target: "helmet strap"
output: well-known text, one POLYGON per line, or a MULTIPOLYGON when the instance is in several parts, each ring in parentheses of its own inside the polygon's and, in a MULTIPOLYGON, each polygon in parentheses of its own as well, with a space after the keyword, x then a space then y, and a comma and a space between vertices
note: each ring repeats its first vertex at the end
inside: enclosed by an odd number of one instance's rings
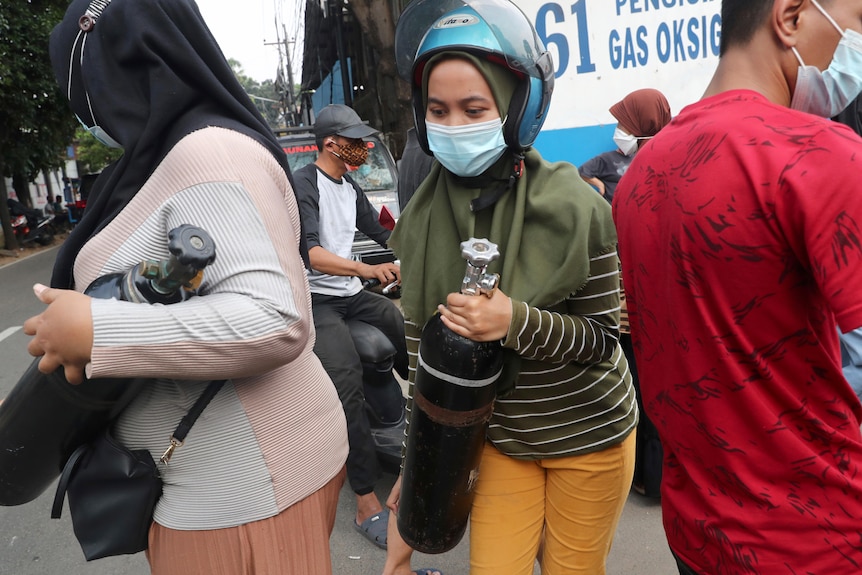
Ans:
POLYGON ((513 153, 513 158, 512 171, 507 180, 491 193, 483 195, 470 201, 470 206, 471 212, 476 213, 494 205, 508 192, 513 189, 518 179, 522 176, 524 167, 524 154, 521 152, 513 153))
POLYGON ((509 148, 513 150, 522 150, 524 146, 522 146, 520 139, 520 130, 524 117, 526 106, 528 101, 530 85, 528 77, 526 80, 519 81, 515 90, 511 98, 507 115, 507 121, 504 126, 504 139, 509 148))

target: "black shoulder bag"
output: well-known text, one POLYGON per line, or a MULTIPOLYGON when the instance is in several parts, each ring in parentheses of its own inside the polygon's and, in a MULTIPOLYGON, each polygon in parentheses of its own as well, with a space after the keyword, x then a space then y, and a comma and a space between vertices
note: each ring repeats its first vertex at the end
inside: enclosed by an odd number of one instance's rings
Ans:
MULTIPOLYGON (((116 441, 108 429, 91 442, 76 449, 66 463, 60 478, 51 513, 51 518, 60 518, 65 494, 68 493, 70 511, 74 532, 88 561, 111 556, 136 553, 148 549, 148 537, 155 506, 162 493, 162 481, 159 471, 148 450, 130 450, 116 441)), ((175 449, 180 446, 194 423, 225 382, 219 380, 211 382, 174 431, 170 445, 160 459, 160 463, 167 464, 175 449)))

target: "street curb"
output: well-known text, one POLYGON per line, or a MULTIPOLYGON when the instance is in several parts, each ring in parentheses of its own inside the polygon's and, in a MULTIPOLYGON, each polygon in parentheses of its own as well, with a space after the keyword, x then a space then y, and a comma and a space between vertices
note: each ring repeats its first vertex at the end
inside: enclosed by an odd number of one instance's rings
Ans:
POLYGON ((17 254, 10 250, 0 250, 0 255, 5 257, 0 258, 0 269, 25 261, 30 258, 49 251, 56 250, 63 245, 61 241, 55 245, 53 245, 44 249, 25 254, 19 253, 17 254), (4 261, 8 257, 10 261, 4 261))

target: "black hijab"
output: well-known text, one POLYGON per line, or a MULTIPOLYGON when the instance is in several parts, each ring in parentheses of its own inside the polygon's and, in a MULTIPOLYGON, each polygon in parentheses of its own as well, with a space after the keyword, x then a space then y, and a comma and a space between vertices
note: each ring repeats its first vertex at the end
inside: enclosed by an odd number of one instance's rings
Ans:
MULTIPOLYGON (((290 178, 290 171, 281 146, 238 82, 193 0, 73 0, 61 22, 53 30, 50 39, 50 55, 55 75, 62 91, 68 95, 72 111, 88 126, 98 125, 123 146, 124 154, 119 160, 105 169, 93 185, 83 217, 63 246, 57 258, 51 283, 53 287, 73 288, 73 265, 78 252, 87 240, 111 221, 131 200, 167 154, 183 137, 201 128, 216 126, 233 130, 251 137, 270 151, 290 178)), ((303 239, 300 249, 307 266, 304 234, 299 235, 303 239)))

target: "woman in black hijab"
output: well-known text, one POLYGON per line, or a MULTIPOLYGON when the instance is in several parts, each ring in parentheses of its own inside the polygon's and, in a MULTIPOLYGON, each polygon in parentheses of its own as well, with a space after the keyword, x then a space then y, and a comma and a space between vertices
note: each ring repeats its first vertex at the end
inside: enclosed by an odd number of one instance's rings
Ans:
POLYGON ((147 556, 154 574, 331 573, 328 545, 347 451, 344 417, 336 392, 313 353, 311 310, 302 254, 300 222, 284 153, 241 88, 192 0, 74 0, 51 36, 50 53, 56 77, 80 123, 104 143, 124 148, 123 158, 103 171, 90 195, 85 214, 58 256, 50 288, 34 287, 47 309, 25 323, 32 355, 43 356, 39 368, 47 373, 62 366, 70 383, 92 384, 85 378, 147 378, 152 380, 113 424, 114 437, 131 449, 148 449, 157 461, 172 430, 212 379, 229 379, 197 421, 183 446, 163 470, 164 492, 155 511, 147 556), (167 232, 182 223, 203 227, 214 239, 218 252, 194 298, 167 306, 92 299, 80 293, 100 275, 124 271, 142 260, 167 258, 167 232))
MULTIPOLYGON (((165 155, 185 135, 206 126, 220 126, 246 134, 267 148, 289 175, 289 167, 280 145, 241 87, 193 1, 121 5, 124 14, 97 27, 99 16, 112 0, 77 0, 71 4, 64 19, 52 33, 50 52, 55 75, 79 121, 98 138, 104 132, 125 151, 123 157, 105 170, 88 198, 88 210, 58 257, 52 283, 54 287, 71 287, 71 266, 77 252, 90 235, 105 225, 128 203, 165 155)), ((119 10, 114 6, 108 16, 119 10)))

